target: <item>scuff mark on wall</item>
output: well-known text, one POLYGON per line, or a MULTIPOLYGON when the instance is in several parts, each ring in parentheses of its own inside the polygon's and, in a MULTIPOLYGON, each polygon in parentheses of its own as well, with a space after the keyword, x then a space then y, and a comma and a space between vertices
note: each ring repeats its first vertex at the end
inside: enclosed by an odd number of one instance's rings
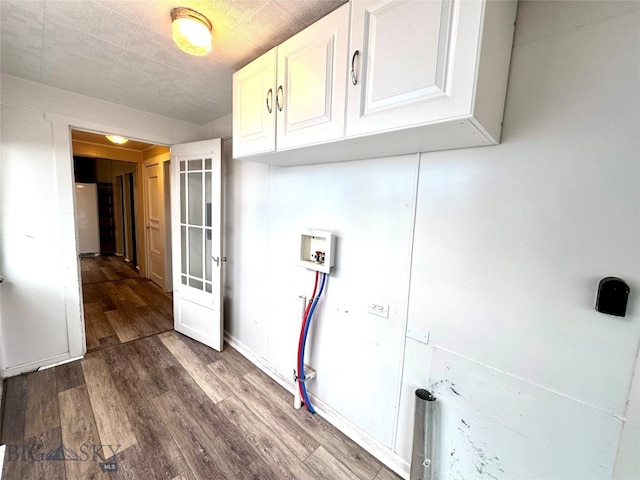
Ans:
POLYGON ((486 453, 490 450, 485 442, 479 438, 483 431, 483 422, 484 416, 477 416, 480 412, 474 407, 475 403, 466 393, 465 389, 458 385, 454 379, 441 379, 430 384, 430 390, 438 399, 438 407, 440 414, 449 417, 456 415, 459 421, 457 428, 457 440, 453 440, 449 447, 449 456, 447 464, 448 478, 459 480, 463 479, 474 471, 473 478, 480 478, 498 480, 504 480, 508 477, 498 456, 486 453))
POLYGON ((482 441, 479 445, 466 433, 465 438, 469 446, 468 453, 471 455, 474 468, 477 473, 485 477, 488 477, 496 480, 500 480, 499 476, 505 478, 500 473, 504 474, 505 472, 500 462, 499 457, 495 456, 488 456, 486 453, 487 445, 482 441))

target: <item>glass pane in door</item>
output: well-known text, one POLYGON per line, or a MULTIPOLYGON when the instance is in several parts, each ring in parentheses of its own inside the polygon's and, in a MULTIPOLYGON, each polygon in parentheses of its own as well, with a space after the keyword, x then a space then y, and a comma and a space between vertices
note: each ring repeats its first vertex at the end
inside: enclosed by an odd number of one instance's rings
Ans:
MULTIPOLYGON (((186 275, 187 271, 187 257, 188 253, 186 249, 183 248, 181 252, 181 273, 186 275)), ((183 246, 187 244, 186 237, 187 239, 187 231, 185 226, 181 226, 181 243, 183 246)))
POLYGON ((189 227, 189 247, 188 251, 189 261, 189 276, 202 279, 203 275, 203 251, 202 228, 189 227))
POLYGON ((202 185, 202 175, 200 172, 196 173, 190 173, 188 175, 188 217, 190 225, 202 225, 203 198, 202 185))
MULTIPOLYGON (((180 199, 181 197, 180 204, 181 208, 180 209, 180 223, 186 223, 186 176, 183 172, 180 175, 180 199)), ((185 162, 180 162, 183 163, 185 162)))
POLYGON ((205 214, 205 226, 212 227, 212 206, 211 201, 212 175, 210 171, 205 172, 205 207, 206 205, 205 214))
MULTIPOLYGON (((212 255, 211 246, 212 241, 211 233, 211 229, 205 229, 205 257, 210 259, 212 255)), ((205 279, 209 281, 213 280, 212 279, 212 262, 206 262, 205 269, 205 279)))
POLYGON ((181 269, 182 277, 182 283, 192 288, 210 293, 212 292, 211 285, 213 274, 212 245, 212 163, 210 159, 194 159, 180 163, 181 169, 186 172, 180 174, 180 214, 182 261, 181 269))

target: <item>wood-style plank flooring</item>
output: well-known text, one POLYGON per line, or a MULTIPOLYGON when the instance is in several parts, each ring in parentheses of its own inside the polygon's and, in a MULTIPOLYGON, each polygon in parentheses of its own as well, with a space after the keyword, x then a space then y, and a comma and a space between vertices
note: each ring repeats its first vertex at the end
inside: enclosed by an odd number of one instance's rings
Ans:
POLYGON ((126 261, 123 257, 114 255, 107 255, 103 256, 94 256, 80 257, 80 261, 82 281, 83 285, 130 278, 138 278, 139 274, 136 268, 131 263, 126 261))
POLYGON ((115 256, 81 257, 81 268, 86 339, 88 352, 123 343, 170 330, 173 328, 171 296, 147 279, 140 278, 138 272, 121 257, 115 256))
POLYGON ((397 476, 320 417, 292 407, 292 396, 228 345, 221 354, 176 332, 171 331, 94 351, 82 360, 8 379, 5 384, 6 394, 1 441, 7 445, 3 478, 11 480, 34 479, 76 479, 257 480, 398 480, 397 476))

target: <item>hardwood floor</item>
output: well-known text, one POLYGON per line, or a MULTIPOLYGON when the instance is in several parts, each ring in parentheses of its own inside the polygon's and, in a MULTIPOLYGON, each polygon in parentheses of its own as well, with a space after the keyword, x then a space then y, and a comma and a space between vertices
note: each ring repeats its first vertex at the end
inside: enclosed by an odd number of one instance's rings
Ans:
POLYGON ((320 417, 292 407, 292 396, 228 345, 221 354, 176 332, 171 331, 94 351, 83 360, 7 379, 2 440, 7 446, 3 479, 86 479, 249 480, 291 479, 308 480, 398 480, 397 476, 320 417))
POLYGON ((108 281, 139 277, 139 273, 132 264, 126 261, 121 256, 109 255, 103 256, 95 256, 81 257, 80 260, 82 281, 83 285, 108 281))
POLYGON ((81 257, 81 267, 86 340, 88 352, 130 341, 173 329, 173 317, 171 296, 147 279, 140 278, 137 271, 121 257, 113 256, 81 257))

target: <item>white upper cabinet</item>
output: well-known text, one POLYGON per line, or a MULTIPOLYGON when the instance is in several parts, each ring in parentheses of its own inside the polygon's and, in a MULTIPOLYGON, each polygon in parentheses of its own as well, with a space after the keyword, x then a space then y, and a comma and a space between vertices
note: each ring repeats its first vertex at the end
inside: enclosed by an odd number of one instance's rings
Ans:
POLYGON ((263 154, 344 138, 346 92, 345 81, 346 77, 349 22, 349 5, 344 5, 235 73, 233 77, 233 153, 235 158, 263 154))
POLYGON ((237 72, 233 76, 233 131, 232 144, 234 156, 241 157, 248 155, 275 152, 275 106, 276 62, 277 48, 272 49, 237 72))
POLYGON ((346 90, 345 79, 346 78, 349 23, 349 5, 344 5, 282 44, 278 47, 277 128, 277 149, 281 150, 338 139, 344 137, 346 90))
POLYGON ((234 74, 233 140, 235 158, 251 156, 255 161, 284 166, 340 161, 497 144, 500 139, 517 4, 515 0, 352 0, 268 53, 268 62, 262 57, 234 74))
POLYGON ((351 137, 446 122, 468 120, 468 124, 460 129, 460 144, 456 146, 455 137, 450 148, 469 146, 468 141, 479 145, 499 142, 516 7, 515 1, 491 0, 353 0, 351 16, 351 69, 348 90, 347 137, 351 137))

